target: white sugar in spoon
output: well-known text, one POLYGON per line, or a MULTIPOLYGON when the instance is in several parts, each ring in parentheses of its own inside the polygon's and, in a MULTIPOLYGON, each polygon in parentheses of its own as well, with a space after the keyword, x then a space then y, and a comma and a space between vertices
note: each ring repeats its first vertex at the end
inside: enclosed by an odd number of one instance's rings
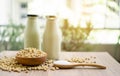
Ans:
POLYGON ((106 67, 102 65, 89 63, 73 63, 63 60, 57 60, 59 61, 54 61, 54 66, 65 69, 74 68, 76 66, 89 66, 96 67, 102 69, 106 69, 106 67))

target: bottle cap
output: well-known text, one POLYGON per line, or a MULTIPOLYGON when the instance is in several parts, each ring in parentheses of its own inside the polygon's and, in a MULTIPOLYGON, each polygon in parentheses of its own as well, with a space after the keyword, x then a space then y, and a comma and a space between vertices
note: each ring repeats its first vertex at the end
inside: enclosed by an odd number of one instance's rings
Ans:
POLYGON ((38 15, 33 14, 29 14, 26 16, 31 17, 38 17, 38 15))

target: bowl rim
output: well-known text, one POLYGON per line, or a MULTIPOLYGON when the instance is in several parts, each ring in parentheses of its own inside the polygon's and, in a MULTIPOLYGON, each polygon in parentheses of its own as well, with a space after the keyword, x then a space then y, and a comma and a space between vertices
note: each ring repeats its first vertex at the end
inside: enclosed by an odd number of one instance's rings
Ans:
POLYGON ((22 57, 16 56, 15 58, 27 59, 36 59, 40 58, 47 57, 47 54, 43 55, 45 56, 37 57, 22 57))

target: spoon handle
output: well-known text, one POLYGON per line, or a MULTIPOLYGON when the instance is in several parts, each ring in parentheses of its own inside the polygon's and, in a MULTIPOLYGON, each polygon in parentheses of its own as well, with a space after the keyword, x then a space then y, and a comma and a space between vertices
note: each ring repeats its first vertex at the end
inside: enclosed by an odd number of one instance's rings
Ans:
POLYGON ((76 64, 72 64, 75 66, 91 66, 96 67, 102 69, 106 69, 106 66, 101 65, 97 64, 84 63, 78 63, 76 64))

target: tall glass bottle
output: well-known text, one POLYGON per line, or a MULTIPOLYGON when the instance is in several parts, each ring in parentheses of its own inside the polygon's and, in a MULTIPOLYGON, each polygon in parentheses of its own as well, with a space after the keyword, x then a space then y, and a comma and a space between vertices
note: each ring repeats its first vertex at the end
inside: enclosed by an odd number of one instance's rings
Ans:
POLYGON ((29 48, 30 47, 34 48, 41 49, 40 46, 40 30, 39 32, 40 28, 37 23, 38 19, 38 16, 36 15, 27 15, 28 19, 26 29, 25 27, 24 38, 24 48, 29 48))
POLYGON ((62 37, 61 32, 58 25, 56 21, 58 19, 54 16, 47 16, 46 19, 47 19, 46 22, 46 26, 43 36, 43 51, 45 51, 48 55, 48 59, 56 59, 54 60, 59 59, 59 54, 61 50, 61 45, 62 37))

